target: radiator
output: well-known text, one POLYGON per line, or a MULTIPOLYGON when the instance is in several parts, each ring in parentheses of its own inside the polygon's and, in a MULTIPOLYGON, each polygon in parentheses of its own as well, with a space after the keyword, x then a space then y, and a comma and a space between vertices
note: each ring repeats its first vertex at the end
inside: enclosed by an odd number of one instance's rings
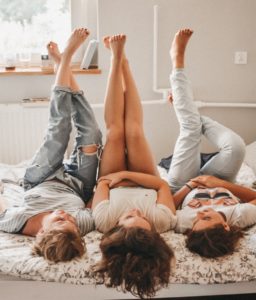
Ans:
POLYGON ((0 156, 0 162, 8 164, 16 164, 24 160, 31 158, 42 142, 47 124, 48 118, 48 104, 40 105, 28 106, 21 104, 0 104, 0 135, 1 139, 0 156))

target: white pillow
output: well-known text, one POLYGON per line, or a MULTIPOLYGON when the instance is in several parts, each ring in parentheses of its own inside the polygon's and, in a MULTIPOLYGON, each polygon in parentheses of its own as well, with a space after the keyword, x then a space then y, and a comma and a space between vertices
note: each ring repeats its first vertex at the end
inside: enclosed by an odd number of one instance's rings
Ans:
POLYGON ((256 174, 256 141, 246 146, 246 151, 245 160, 246 164, 252 168, 255 174, 256 174))

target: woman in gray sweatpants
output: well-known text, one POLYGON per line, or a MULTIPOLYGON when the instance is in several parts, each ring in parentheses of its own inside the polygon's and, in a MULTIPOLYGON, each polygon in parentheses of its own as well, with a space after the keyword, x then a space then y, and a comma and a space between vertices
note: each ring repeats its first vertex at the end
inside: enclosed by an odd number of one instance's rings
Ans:
POLYGON ((238 240, 242 235, 241 229, 256 223, 256 192, 233 183, 243 161, 245 153, 245 145, 241 137, 231 130, 207 117, 201 116, 193 100, 193 96, 190 84, 185 72, 184 66, 185 48, 193 32, 189 29, 184 29, 175 34, 170 53, 173 66, 173 71, 170 78, 172 89, 171 98, 180 127, 180 132, 175 147, 170 168, 168 174, 168 181, 173 193, 176 207, 177 220, 175 231, 187 234, 186 244, 189 249, 206 257, 216 257, 232 252, 238 240), (200 146, 202 134, 213 144, 220 151, 201 167, 200 146))

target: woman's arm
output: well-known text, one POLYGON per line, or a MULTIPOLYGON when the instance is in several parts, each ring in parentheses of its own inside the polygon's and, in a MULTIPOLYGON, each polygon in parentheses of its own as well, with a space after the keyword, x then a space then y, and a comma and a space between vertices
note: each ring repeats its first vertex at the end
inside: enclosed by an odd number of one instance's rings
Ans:
POLYGON ((189 181, 189 182, 176 192, 173 196, 176 209, 181 205, 184 199, 190 191, 198 186, 199 185, 195 182, 189 181))
POLYGON ((115 173, 109 174, 100 178, 99 181, 103 180, 107 180, 110 181, 109 187, 111 187, 124 180, 132 181, 138 185, 148 188, 154 189, 158 191, 160 187, 164 181, 160 177, 148 174, 136 172, 128 171, 121 171, 115 173))
POLYGON ((171 193, 170 188, 167 182, 165 181, 164 180, 161 186, 158 190, 157 197, 157 199, 156 203, 164 205, 168 207, 173 213, 174 214, 176 214, 176 210, 173 197, 171 193))
POLYGON ((93 197, 92 204, 92 209, 94 209, 98 204, 104 200, 110 199, 109 198, 109 180, 101 180, 97 185, 96 190, 93 197))
POLYGON ((111 181, 110 185, 108 186, 113 187, 111 186, 115 185, 121 181, 126 180, 133 182, 140 186, 147 188, 156 190, 158 194, 157 202, 166 206, 175 214, 176 209, 174 203, 173 198, 168 185, 164 180, 157 176, 152 175, 143 173, 127 171, 122 171, 116 173, 110 174, 106 176, 101 177, 100 180, 107 180, 111 181))
POLYGON ((246 187, 226 181, 213 176, 203 175, 205 176, 199 176, 193 179, 192 180, 192 181, 203 185, 207 187, 222 187, 227 189, 237 197, 243 202, 249 202, 256 199, 256 191, 246 187))

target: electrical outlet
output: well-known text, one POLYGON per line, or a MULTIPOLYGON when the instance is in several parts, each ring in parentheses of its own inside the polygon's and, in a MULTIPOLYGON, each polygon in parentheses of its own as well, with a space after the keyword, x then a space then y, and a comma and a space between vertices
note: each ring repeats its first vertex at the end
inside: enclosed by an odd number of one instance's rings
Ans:
POLYGON ((236 51, 235 54, 234 63, 237 64, 247 64, 247 52, 245 51, 236 51))

